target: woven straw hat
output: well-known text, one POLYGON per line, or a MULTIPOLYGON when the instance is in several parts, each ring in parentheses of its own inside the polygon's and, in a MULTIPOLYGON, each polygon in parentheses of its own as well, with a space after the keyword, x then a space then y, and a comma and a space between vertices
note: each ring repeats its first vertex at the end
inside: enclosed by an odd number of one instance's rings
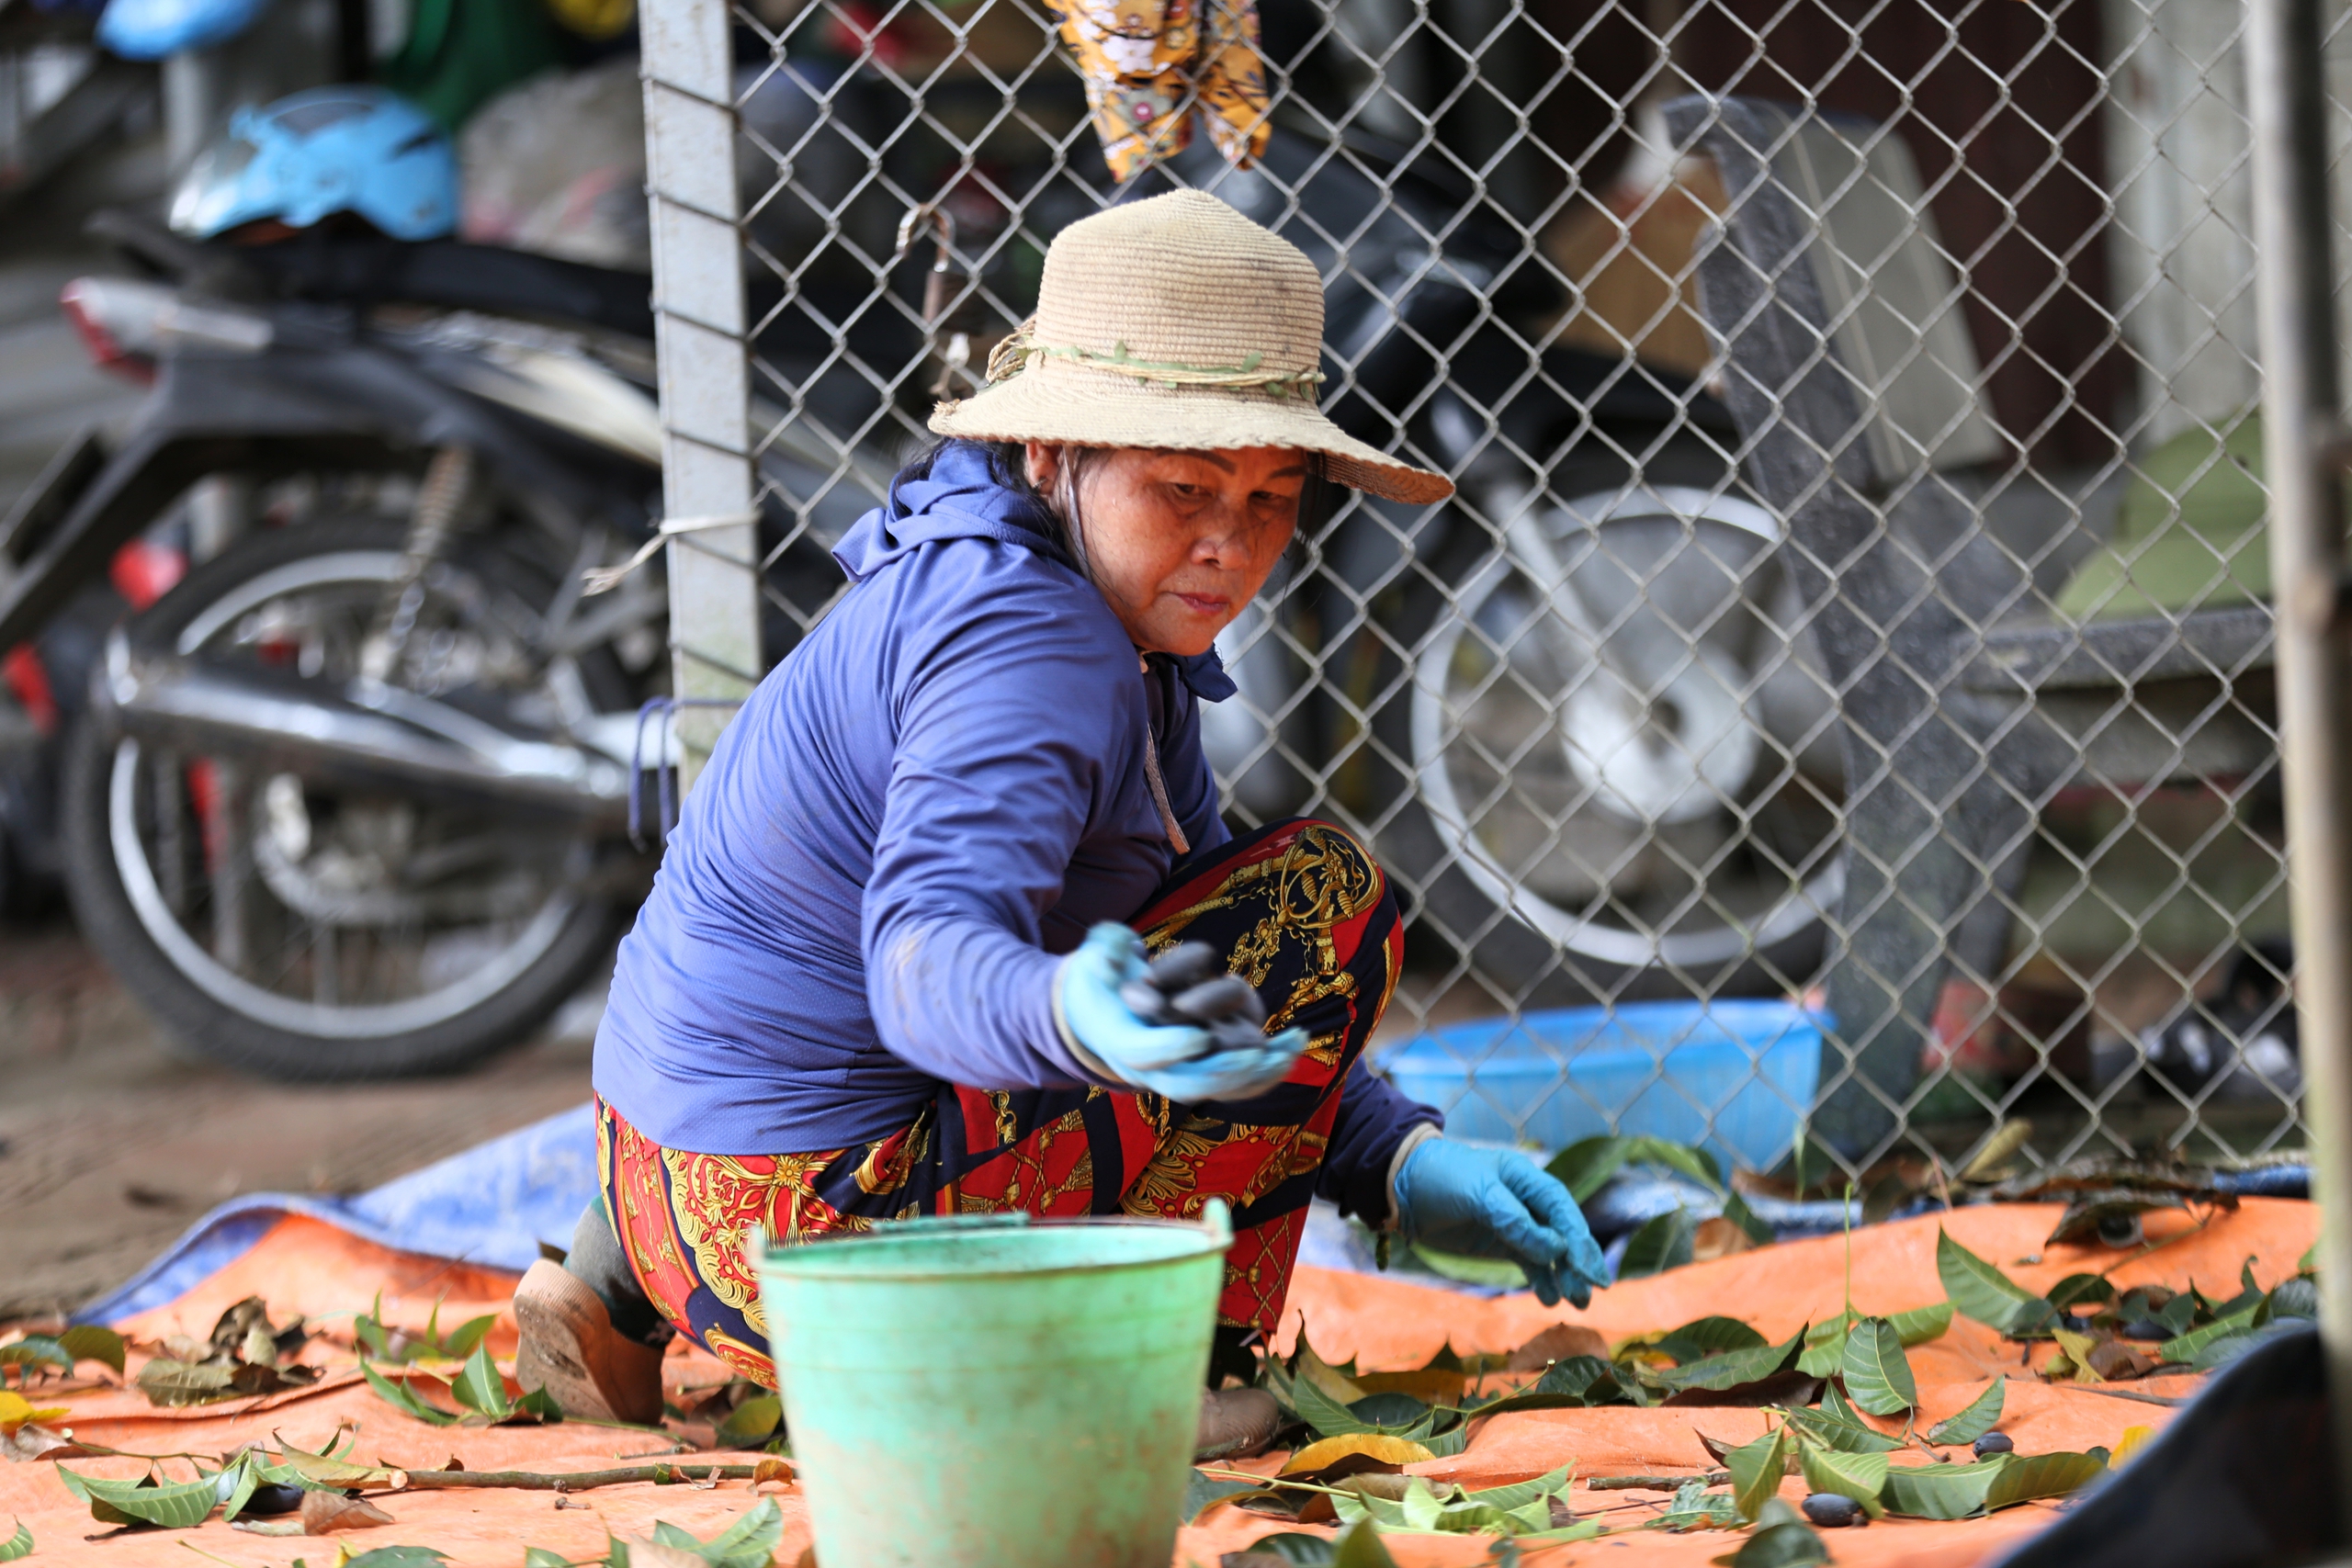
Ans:
POLYGON ((1175 449, 1283 446, 1320 453, 1329 479, 1382 497, 1415 504, 1443 501, 1454 488, 1445 477, 1398 461, 1342 432, 1317 406, 1324 305, 1320 276, 1302 251, 1211 195, 1187 190, 1118 207, 1070 225, 1054 240, 1046 256, 1037 313, 990 355, 989 386, 967 400, 940 403, 929 423, 934 433, 974 439, 1175 449))

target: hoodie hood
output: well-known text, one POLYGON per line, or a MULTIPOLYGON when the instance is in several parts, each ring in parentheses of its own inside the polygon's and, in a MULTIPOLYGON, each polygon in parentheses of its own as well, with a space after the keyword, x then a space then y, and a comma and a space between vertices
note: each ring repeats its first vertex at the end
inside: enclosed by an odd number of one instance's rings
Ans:
MULTIPOLYGON (((962 538, 978 538, 1023 547, 1073 570, 1077 569, 1056 539, 1056 521, 1036 498, 1001 486, 991 474, 986 449, 960 440, 942 446, 922 479, 902 477, 893 481, 888 503, 866 513, 844 534, 831 555, 854 585, 927 544, 962 538)), ((1238 691, 1214 649, 1196 656, 1164 655, 1187 687, 1201 700, 1219 703, 1238 691)))

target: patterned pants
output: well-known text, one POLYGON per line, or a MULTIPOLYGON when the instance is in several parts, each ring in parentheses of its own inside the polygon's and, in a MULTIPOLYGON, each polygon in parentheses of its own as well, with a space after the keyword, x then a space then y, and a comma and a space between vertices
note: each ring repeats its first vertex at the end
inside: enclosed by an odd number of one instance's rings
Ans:
POLYGON ((1311 1042, 1283 1085, 1250 1101, 1192 1109, 1154 1095, 1098 1089, 984 1090, 946 1084, 910 1124, 874 1143, 821 1152, 713 1155, 672 1150, 650 1141, 599 1100, 599 1168, 607 1204, 633 1272, 657 1311, 744 1376, 774 1387, 766 1325, 741 1240, 754 1224, 776 1240, 871 1228, 876 1222, 919 1215, 1023 1211, 1044 1217, 1113 1214, 1194 1218, 1212 1196, 1230 1204, 1235 1234, 1219 1308, 1221 1322, 1270 1333, 1279 1319, 1315 1181, 1340 1105, 1341 1087, 1392 994, 1402 953, 1398 911, 1375 863, 1346 831, 1314 820, 1274 824, 1184 864, 1133 921, 1155 952, 1191 939, 1211 942, 1265 999, 1271 1031, 1298 1025, 1311 1042))

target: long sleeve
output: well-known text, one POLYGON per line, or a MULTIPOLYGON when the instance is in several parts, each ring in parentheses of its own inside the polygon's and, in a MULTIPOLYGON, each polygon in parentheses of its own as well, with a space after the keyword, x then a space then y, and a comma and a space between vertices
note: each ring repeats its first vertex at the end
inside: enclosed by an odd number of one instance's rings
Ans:
POLYGON ((1425 1123, 1443 1127, 1442 1113, 1409 1099, 1387 1081, 1372 1074, 1360 1058, 1351 1067, 1317 1185, 1317 1194, 1377 1228, 1390 1219, 1389 1169, 1397 1148, 1415 1127, 1425 1123))
POLYGON ((868 999, 882 1044, 902 1061, 941 1079, 989 1089, 1099 1084, 1060 1039, 1050 996, 1057 957, 1046 950, 1045 919, 1061 898, 1072 858, 1092 818, 1121 794, 1116 758, 1140 754, 1145 693, 1126 650, 1103 648, 1099 626, 1073 617, 1062 595, 1035 592, 995 597, 989 609, 909 650, 883 819, 862 910, 868 999))

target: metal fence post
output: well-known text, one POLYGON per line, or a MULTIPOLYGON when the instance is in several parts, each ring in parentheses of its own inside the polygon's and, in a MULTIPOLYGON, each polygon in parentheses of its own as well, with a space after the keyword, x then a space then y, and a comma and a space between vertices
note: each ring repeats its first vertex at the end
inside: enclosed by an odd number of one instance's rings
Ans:
POLYGON ((761 671, 752 465, 748 450, 749 369, 745 329, 729 12, 723 0, 648 0, 639 9, 663 454, 664 502, 670 526, 695 525, 673 536, 666 549, 673 678, 683 779, 689 784, 736 702, 748 694, 761 671), (709 526, 712 519, 745 517, 741 525, 709 526))
POLYGON ((2301 1047, 2324 1220, 2321 1246, 2323 1315, 2338 1462, 2352 1483, 2352 711, 2347 711, 2342 580, 2344 514, 2338 468, 2343 460, 2334 320, 2323 0, 2250 0, 2246 51, 2253 156, 2259 326, 2264 367, 2265 454, 2270 490, 2270 545, 2278 595, 2278 670, 2301 1047))

